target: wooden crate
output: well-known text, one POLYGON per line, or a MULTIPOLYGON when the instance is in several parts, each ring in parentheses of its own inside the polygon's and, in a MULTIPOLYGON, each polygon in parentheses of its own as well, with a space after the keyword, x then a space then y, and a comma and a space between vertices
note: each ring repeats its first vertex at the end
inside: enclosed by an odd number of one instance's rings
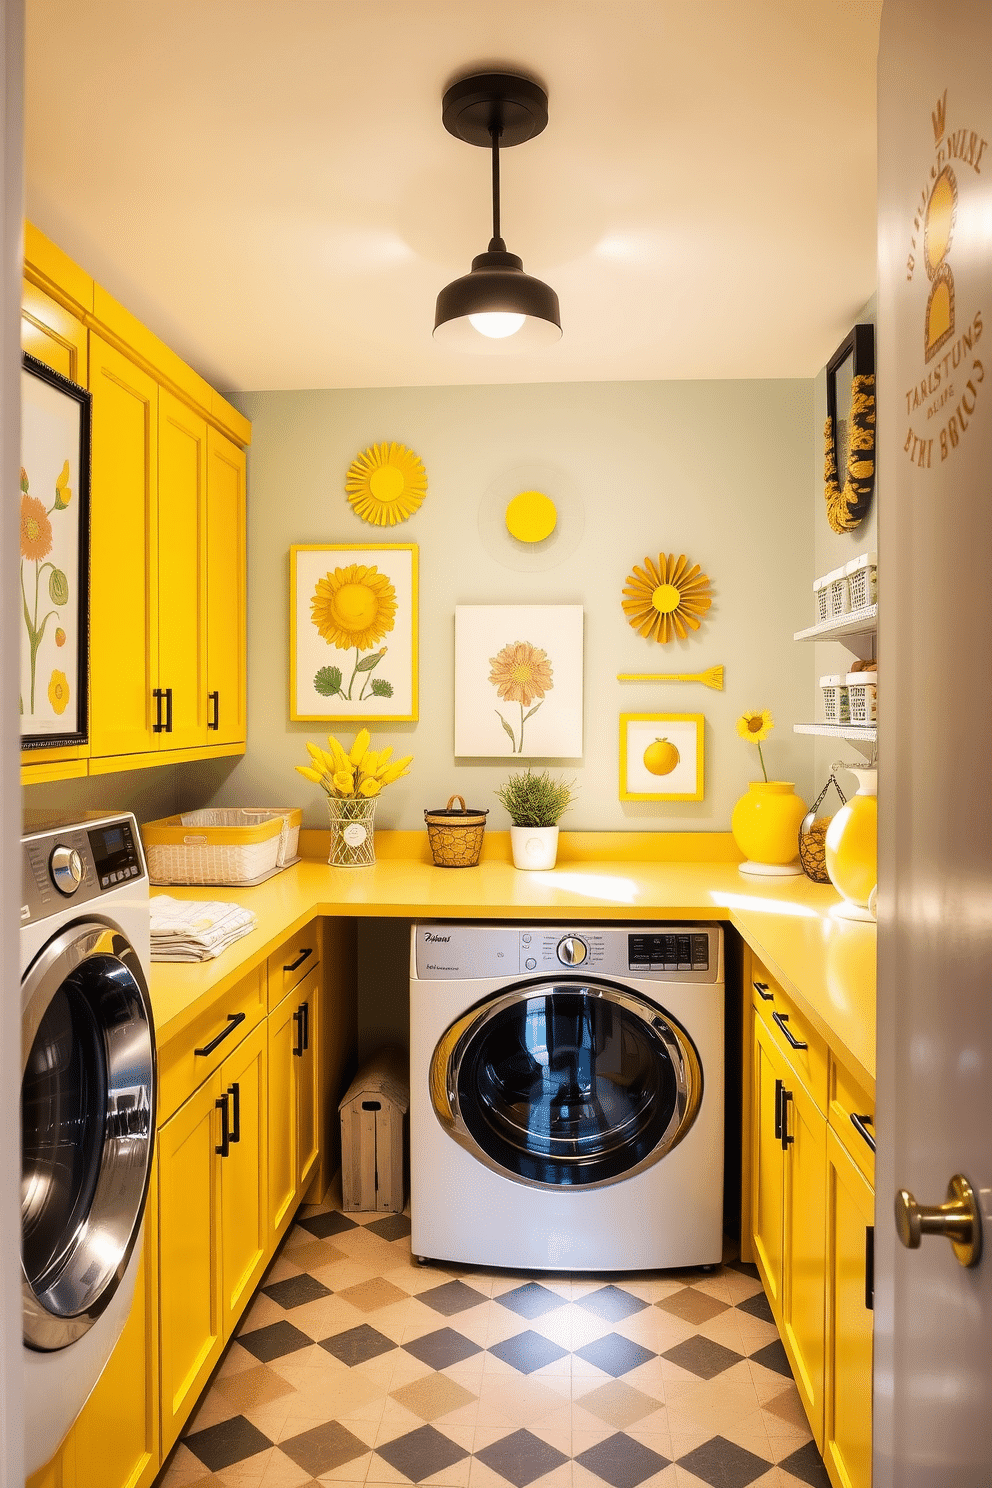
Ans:
POLYGON ((404 1147, 404 1125, 409 1106, 409 1079, 407 1054, 399 1048, 379 1050, 362 1068, 340 1103, 342 1154, 342 1194, 344 1211, 371 1211, 402 1212, 405 1200, 404 1147))

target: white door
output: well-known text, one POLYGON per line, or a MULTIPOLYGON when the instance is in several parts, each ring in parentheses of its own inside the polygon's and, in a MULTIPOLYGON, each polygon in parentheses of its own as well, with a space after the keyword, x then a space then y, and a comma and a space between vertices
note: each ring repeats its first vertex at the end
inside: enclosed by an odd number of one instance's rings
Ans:
POLYGON ((992 6, 985 0, 884 0, 879 55, 879 260, 880 848, 874 1488, 984 1488, 992 1482, 992 744, 992 73, 992 6), (961 1267, 945 1237, 927 1235, 915 1251, 901 1247, 893 1223, 894 1195, 904 1187, 922 1204, 939 1204, 954 1174, 970 1179, 984 1213, 985 1255, 972 1270, 961 1267))

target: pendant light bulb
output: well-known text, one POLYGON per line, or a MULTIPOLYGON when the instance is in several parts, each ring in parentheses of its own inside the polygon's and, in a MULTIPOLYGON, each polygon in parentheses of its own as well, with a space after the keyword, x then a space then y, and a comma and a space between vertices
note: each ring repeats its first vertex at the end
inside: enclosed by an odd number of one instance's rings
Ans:
POLYGON ((523 314, 498 312, 483 312, 470 314, 468 318, 473 328, 482 335, 492 339, 504 339, 517 334, 527 319, 523 314))
POLYGON ((500 229, 499 149, 521 143, 540 133, 547 123, 547 96, 543 88, 528 79, 508 74, 486 74, 463 79, 445 92, 442 117, 446 129, 457 138, 492 151, 493 232, 487 251, 474 257, 470 272, 442 288, 437 298, 434 339, 459 350, 495 352, 525 350, 554 343, 562 337, 557 295, 548 285, 524 272, 521 258, 507 251, 500 229))

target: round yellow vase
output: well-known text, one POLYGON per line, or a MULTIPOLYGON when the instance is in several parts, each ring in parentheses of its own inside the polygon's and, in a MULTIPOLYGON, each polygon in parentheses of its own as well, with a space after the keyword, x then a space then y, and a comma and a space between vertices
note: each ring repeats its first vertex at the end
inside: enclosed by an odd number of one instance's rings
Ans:
POLYGON ((877 771, 873 768, 853 770, 859 781, 858 791, 834 816, 828 829, 825 842, 826 867, 830 880, 847 903, 837 912, 853 918, 866 920, 872 918, 868 910, 870 896, 877 883, 877 771))
POLYGON ((758 876, 788 876, 800 874, 802 870, 797 862, 799 829, 808 807, 795 792, 793 783, 778 781, 752 781, 747 794, 739 799, 732 813, 731 828, 735 841, 748 860, 738 866, 741 872, 758 876))

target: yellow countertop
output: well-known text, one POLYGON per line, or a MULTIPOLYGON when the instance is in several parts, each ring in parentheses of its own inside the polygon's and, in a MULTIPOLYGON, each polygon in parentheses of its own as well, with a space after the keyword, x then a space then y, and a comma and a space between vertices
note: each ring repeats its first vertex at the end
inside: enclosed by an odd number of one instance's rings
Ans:
POLYGON ((303 860, 255 888, 175 888, 152 890, 187 899, 219 899, 250 907, 258 917, 257 928, 210 962, 153 964, 151 990, 159 1041, 166 1043, 188 1025, 205 998, 220 996, 281 943, 316 916, 491 919, 498 920, 625 921, 658 918, 715 919, 732 923, 775 979, 793 996, 854 1076, 873 1093, 875 1072, 875 926, 834 918, 837 892, 803 877, 761 880, 744 876, 732 862, 614 861, 565 861, 549 872, 521 872, 505 861, 487 859, 476 868, 444 869, 414 858, 382 857, 373 868, 332 868, 319 861, 303 860))

